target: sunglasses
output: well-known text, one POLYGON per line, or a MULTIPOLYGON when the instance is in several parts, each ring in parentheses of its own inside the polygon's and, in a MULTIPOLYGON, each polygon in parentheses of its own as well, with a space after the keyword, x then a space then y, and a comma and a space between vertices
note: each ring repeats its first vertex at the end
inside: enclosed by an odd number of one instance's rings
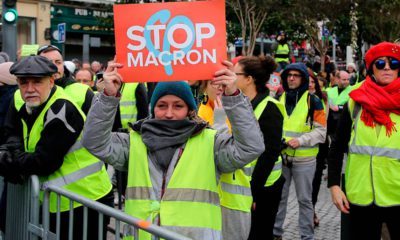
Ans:
POLYGON ((45 45, 41 46, 39 49, 38 47, 37 54, 38 55, 39 55, 44 52, 47 52, 49 50, 55 50, 59 52, 61 54, 62 54, 61 50, 56 46, 52 45, 45 45))
MULTIPOLYGON (((389 59, 389 63, 390 69, 394 70, 399 69, 400 65, 400 61, 395 59, 389 59)), ((377 69, 381 70, 385 68, 387 61, 382 59, 376 60, 374 64, 377 69)))

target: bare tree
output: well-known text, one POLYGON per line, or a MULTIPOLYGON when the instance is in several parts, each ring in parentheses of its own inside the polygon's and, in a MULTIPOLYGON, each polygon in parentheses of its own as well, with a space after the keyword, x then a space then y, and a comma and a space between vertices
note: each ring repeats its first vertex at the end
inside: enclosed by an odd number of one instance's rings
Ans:
POLYGON ((330 45, 329 37, 334 31, 335 24, 339 21, 339 16, 343 14, 349 14, 351 0, 310 0, 295 0, 291 2, 287 16, 292 20, 303 21, 304 28, 312 46, 320 53, 321 59, 321 71, 325 71, 325 62, 324 60, 330 45))
POLYGON ((268 14, 269 6, 271 6, 273 1, 267 0, 262 1, 258 0, 227 0, 226 2, 228 6, 232 8, 236 15, 238 19, 241 26, 241 36, 244 42, 242 50, 242 55, 252 55, 256 44, 256 40, 262 26, 268 14), (247 38, 249 42, 248 46, 246 46, 247 38))

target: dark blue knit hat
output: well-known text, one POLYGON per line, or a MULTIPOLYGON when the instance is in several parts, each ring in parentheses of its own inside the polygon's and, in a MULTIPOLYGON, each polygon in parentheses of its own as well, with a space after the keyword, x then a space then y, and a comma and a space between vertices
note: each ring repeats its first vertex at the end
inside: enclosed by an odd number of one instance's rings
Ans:
POLYGON ((197 112, 197 106, 193 95, 190 87, 188 83, 181 81, 177 82, 159 82, 156 86, 152 95, 150 102, 151 112, 154 117, 154 109, 155 105, 159 98, 160 98, 166 95, 174 95, 182 99, 188 106, 189 110, 196 110, 197 112))

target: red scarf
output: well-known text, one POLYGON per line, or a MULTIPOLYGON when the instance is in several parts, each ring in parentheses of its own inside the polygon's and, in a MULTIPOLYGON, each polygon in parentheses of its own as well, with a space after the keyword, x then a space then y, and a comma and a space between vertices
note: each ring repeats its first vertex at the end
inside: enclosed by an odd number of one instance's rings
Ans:
POLYGON ((386 135, 390 137, 393 130, 396 131, 395 122, 393 122, 389 116, 390 113, 394 113, 400 115, 400 78, 398 78, 389 84, 385 86, 381 86, 372 81, 369 75, 364 82, 359 88, 352 91, 349 95, 353 100, 361 105, 363 109, 361 116, 361 120, 365 123, 366 126, 374 127, 376 123, 386 126, 386 135))

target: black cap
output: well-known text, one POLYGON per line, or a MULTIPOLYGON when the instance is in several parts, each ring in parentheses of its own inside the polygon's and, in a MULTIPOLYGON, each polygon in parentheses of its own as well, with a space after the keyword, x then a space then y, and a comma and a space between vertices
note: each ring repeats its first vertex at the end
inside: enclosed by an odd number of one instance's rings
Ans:
POLYGON ((18 62, 14 63, 11 67, 10 69, 10 73, 13 74, 18 77, 40 77, 51 76, 55 73, 58 72, 57 66, 45 57, 41 56, 29 56, 25 58, 24 58, 18 62))

